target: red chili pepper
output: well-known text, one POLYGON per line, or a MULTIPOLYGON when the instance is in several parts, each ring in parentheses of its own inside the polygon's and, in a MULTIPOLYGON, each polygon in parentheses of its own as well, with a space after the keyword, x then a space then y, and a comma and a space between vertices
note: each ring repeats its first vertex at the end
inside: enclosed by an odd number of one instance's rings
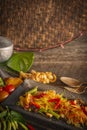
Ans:
POLYGON ((50 102, 55 102, 56 103, 54 107, 54 109, 57 109, 59 107, 60 103, 60 98, 54 98, 47 101, 50 102))
POLYGON ((60 99, 56 104, 54 108, 55 109, 57 109, 60 105, 60 99))
POLYGON ((61 99, 57 98, 52 98, 54 99, 49 99, 48 102, 57 102, 61 99))
POLYGON ((37 95, 32 96, 35 98, 40 98, 46 95, 45 93, 41 93, 37 95))
POLYGON ((81 108, 86 115, 87 115, 87 110, 86 112, 85 106, 81 106, 81 108))
POLYGON ((31 102, 32 106, 33 105, 38 109, 40 109, 40 105, 34 102, 31 102))
POLYGON ((35 130, 33 126, 29 124, 27 124, 27 126, 29 129, 30 130, 35 130))
POLYGON ((71 105, 76 105, 76 102, 73 100, 71 100, 69 101, 71 105))
POLYGON ((25 105, 24 108, 27 109, 29 108, 29 105, 25 105))

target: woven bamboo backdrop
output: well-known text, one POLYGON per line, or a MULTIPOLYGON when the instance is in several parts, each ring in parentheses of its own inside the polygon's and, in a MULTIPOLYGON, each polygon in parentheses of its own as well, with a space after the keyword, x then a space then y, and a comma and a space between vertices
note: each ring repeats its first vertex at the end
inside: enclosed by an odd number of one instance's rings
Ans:
POLYGON ((0 0, 0 35, 5 36, 12 40, 12 43, 13 41, 15 47, 17 47, 21 49, 40 48, 44 48, 58 44, 63 43, 66 41, 71 39, 77 35, 82 31, 86 31, 87 29, 87 0, 0 0))

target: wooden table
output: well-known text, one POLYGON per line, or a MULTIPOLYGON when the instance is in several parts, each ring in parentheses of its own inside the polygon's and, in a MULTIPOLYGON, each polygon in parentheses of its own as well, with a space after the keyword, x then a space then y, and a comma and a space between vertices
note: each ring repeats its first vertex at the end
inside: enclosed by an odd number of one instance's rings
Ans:
MULTIPOLYGON (((59 47, 54 49, 47 50, 42 52, 34 52, 35 56, 34 62, 30 70, 31 71, 33 69, 37 71, 50 71, 56 74, 57 76, 57 82, 54 84, 52 85, 61 85, 61 83, 59 79, 62 76, 67 76, 72 77, 78 79, 82 81, 87 81, 87 34, 86 34, 80 38, 69 43, 65 45, 65 48, 63 49, 59 47)), ((37 124, 34 126, 38 129, 35 130, 53 130, 49 128, 47 128, 47 129, 41 126, 37 126, 39 125, 37 124)), ((66 130, 63 128, 59 128, 59 130, 66 130)))
MULTIPOLYGON (((60 85, 61 83, 59 79, 62 76, 67 76, 78 79, 78 80, 85 81, 87 82, 87 34, 85 34, 85 35, 65 45, 64 49, 63 49, 60 47, 53 49, 48 50, 41 52, 35 52, 35 57, 34 62, 31 68, 31 70, 33 69, 37 71, 51 71, 56 74, 58 78, 56 84, 54 85, 60 85)), ((60 130, 62 130, 61 128, 60 130)), ((64 128, 63 130, 65 130, 64 128)))
POLYGON ((37 71, 51 71, 55 73, 58 77, 63 76, 67 76, 71 77, 76 78, 83 81, 87 81, 87 34, 85 34, 85 35, 76 40, 73 41, 65 45, 64 49, 63 49, 60 47, 53 49, 48 50, 41 52, 35 52, 35 57, 33 65, 31 68, 31 69, 35 69, 37 71))

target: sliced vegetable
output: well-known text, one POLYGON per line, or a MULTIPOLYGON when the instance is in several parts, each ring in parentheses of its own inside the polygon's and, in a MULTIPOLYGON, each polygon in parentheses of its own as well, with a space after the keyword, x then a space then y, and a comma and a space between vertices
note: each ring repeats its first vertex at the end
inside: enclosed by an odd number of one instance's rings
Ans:
POLYGON ((28 126, 25 126, 22 122, 18 122, 21 127, 25 130, 30 130, 26 127, 28 126))
POLYGON ((34 127, 31 126, 33 125, 27 124, 27 127, 31 130, 35 130, 34 127))
POLYGON ((7 115, 7 110, 5 110, 0 113, 0 118, 6 117, 7 115))
POLYGON ((57 94, 56 91, 52 90, 42 91, 38 91, 37 88, 33 88, 33 89, 27 92, 22 96, 20 96, 18 104, 19 105, 25 109, 29 111, 32 111, 37 112, 43 115, 45 115, 51 118, 51 117, 55 117, 57 119, 62 118, 67 120, 67 123, 71 124, 77 127, 79 127, 83 125, 87 125, 87 106, 83 105, 84 104, 80 102, 80 103, 79 105, 78 99, 72 100, 74 99, 70 100, 66 98, 64 98, 62 94, 57 94), (25 107, 26 106, 28 107, 25 107))
POLYGON ((5 79, 5 84, 7 85, 11 84, 15 86, 16 87, 18 87, 23 81, 23 80, 17 77, 10 77, 5 79))
POLYGON ((8 92, 3 90, 3 91, 0 92, 0 102, 7 98, 9 95, 9 93, 8 92))
POLYGON ((70 100, 70 104, 72 105, 76 105, 76 102, 74 100, 70 100))
POLYGON ((25 121, 22 115, 19 113, 15 111, 11 110, 10 113, 12 117, 15 121, 17 121, 25 123, 25 121))
POLYGON ((61 116, 57 113, 50 109, 47 111, 55 117, 55 118, 59 119, 60 117, 61 116))
POLYGON ((35 106, 37 109, 40 109, 40 105, 39 104, 35 102, 31 102, 31 105, 35 106))
POLYGON ((87 115, 87 107, 83 106, 81 106, 82 109, 85 114, 87 115))
POLYGON ((20 130, 18 129, 27 130, 34 130, 34 128, 30 125, 29 125, 22 115, 19 113, 15 111, 9 109, 8 107, 4 108, 0 106, 0 130, 20 130))
POLYGON ((55 110, 59 108, 61 102, 60 99, 59 99, 56 104, 54 108, 55 110))
POLYGON ((18 53, 14 53, 13 55, 7 63, 7 66, 13 70, 18 71, 16 72, 24 71, 22 72, 27 72, 30 68, 33 62, 34 56, 35 55, 31 52, 16 52, 18 53))
POLYGON ((48 102, 59 102, 60 99, 58 98, 51 98, 53 99, 49 99, 48 102))
POLYGON ((46 94, 42 92, 33 96, 35 98, 41 98, 45 96, 46 96, 46 94))
POLYGON ((50 102, 54 102, 55 104, 54 109, 58 109, 58 108, 60 104, 60 98, 54 98, 47 101, 50 102))
POLYGON ((37 92, 37 88, 39 88, 37 86, 27 92, 28 93, 33 94, 37 92))
POLYGON ((4 86, 4 82, 2 78, 0 76, 0 87, 4 86))
POLYGON ((13 92, 15 90, 15 86, 11 84, 7 85, 2 89, 8 92, 9 94, 13 92))

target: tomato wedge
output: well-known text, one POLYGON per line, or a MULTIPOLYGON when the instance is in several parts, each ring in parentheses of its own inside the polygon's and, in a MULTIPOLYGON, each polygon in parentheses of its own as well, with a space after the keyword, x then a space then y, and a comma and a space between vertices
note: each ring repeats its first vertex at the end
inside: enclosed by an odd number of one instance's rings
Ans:
POLYGON ((3 87, 0 86, 0 91, 3 91, 3 87))
POLYGON ((4 91, 0 91, 0 103, 2 101, 9 96, 9 93, 3 90, 4 91))
POLYGON ((15 86, 10 84, 8 85, 6 85, 3 89, 9 93, 9 94, 13 92, 15 90, 15 86))

